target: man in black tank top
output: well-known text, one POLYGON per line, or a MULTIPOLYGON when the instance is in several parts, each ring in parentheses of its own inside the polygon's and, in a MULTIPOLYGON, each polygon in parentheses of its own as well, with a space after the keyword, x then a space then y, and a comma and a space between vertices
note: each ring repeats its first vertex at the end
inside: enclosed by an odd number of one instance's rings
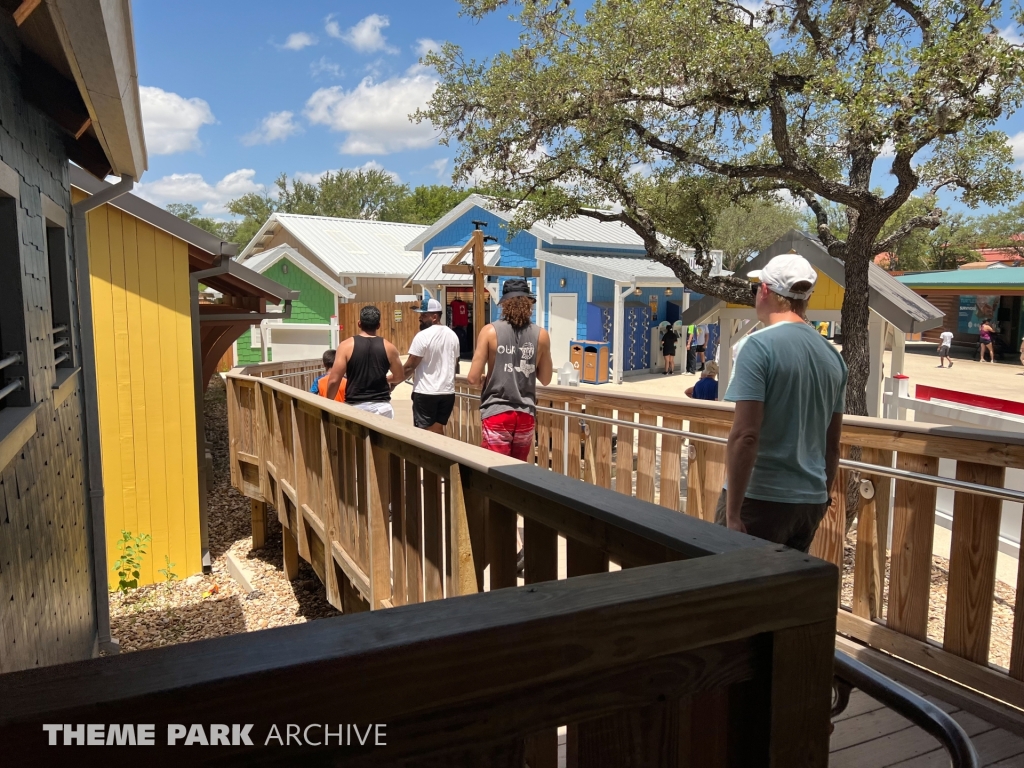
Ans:
POLYGON ((534 443, 536 404, 536 383, 549 384, 553 374, 548 332, 531 321, 534 299, 525 279, 509 279, 504 283, 501 303, 502 319, 484 327, 479 336, 468 378, 472 385, 482 386, 481 403, 482 447, 522 460, 528 460, 534 443))
POLYGON ((341 341, 337 350, 327 387, 327 398, 334 399, 343 378, 347 376, 345 403, 362 410, 389 418, 395 418, 391 402, 391 389, 404 380, 404 370, 396 347, 390 342, 377 335, 381 320, 381 313, 377 307, 370 305, 362 308, 358 324, 359 334, 341 341))

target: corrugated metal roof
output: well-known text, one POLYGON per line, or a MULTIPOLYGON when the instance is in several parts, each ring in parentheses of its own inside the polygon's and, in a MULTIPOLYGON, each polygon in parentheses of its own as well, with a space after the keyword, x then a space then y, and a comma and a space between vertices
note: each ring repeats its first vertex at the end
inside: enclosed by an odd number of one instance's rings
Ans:
POLYGON ((946 271, 905 275, 895 278, 899 283, 912 288, 931 288, 947 290, 963 287, 973 291, 991 288, 995 294, 1001 289, 1024 290, 1024 268, 1007 267, 1002 269, 975 269, 946 271))
MULTIPOLYGON (((459 286, 472 286, 473 281, 472 275, 465 274, 447 274, 442 271, 442 267, 450 261, 462 249, 459 247, 435 248, 420 264, 407 281, 406 285, 420 284, 431 288, 436 285, 459 286)), ((502 251, 501 246, 493 245, 487 245, 484 251, 484 262, 486 266, 492 266, 499 263, 502 251)), ((472 253, 467 253, 459 263, 468 264, 472 263, 472 253)))
MULTIPOLYGON (((673 287, 682 286, 681 282, 672 270, 666 266, 643 256, 629 253, 617 254, 584 254, 550 250, 538 250, 536 255, 538 260, 591 274, 617 282, 630 283, 635 280, 638 285, 655 284, 661 287, 673 287)), ((721 251, 715 251, 717 265, 721 265, 721 251)), ((684 251, 685 255, 692 256, 692 251, 684 251)))
MULTIPOLYGON (((620 222, 603 222, 587 216, 581 215, 568 219, 551 222, 537 222, 527 231, 555 247, 580 246, 615 248, 644 251, 644 244, 640 237, 620 222)), ((419 250, 429 240, 475 206, 480 207, 509 222, 513 216, 512 212, 500 210, 494 205, 493 198, 477 194, 472 194, 405 245, 407 250, 419 250)), ((661 237, 662 242, 668 246, 672 242, 669 238, 661 237)))
POLYGON ((244 261, 259 250, 259 243, 268 229, 278 224, 284 228, 340 276, 400 277, 404 279, 418 266, 421 257, 405 250, 405 243, 428 228, 424 225, 274 213, 243 251, 239 258, 244 261))
POLYGON ((339 280, 325 272, 295 249, 285 244, 249 256, 244 265, 247 268, 261 274, 283 258, 287 258, 337 296, 350 300, 355 298, 355 294, 343 286, 339 280))

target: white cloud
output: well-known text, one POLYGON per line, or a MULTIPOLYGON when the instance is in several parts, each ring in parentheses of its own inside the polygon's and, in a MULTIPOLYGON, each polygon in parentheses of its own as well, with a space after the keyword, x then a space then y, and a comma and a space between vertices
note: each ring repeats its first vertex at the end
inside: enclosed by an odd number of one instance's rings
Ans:
POLYGON ((332 62, 324 56, 317 61, 310 63, 310 72, 313 77, 317 77, 321 75, 326 75, 332 78, 338 79, 343 77, 344 73, 340 66, 336 63, 332 62))
POLYGON ((1014 159, 1018 164, 1018 168, 1024 171, 1024 130, 1009 137, 1008 142, 1012 152, 1014 159))
POLYGON ((380 51, 391 53, 398 53, 397 49, 387 44, 386 38, 381 31, 390 25, 389 17, 378 14, 372 14, 364 18, 352 27, 343 32, 333 15, 327 17, 325 24, 325 29, 328 35, 340 39, 356 50, 365 53, 380 51))
POLYGON ((415 51, 419 57, 425 56, 429 53, 438 51, 441 49, 442 43, 430 38, 421 38, 416 41, 415 51))
POLYGON ((296 32, 290 34, 283 45, 278 46, 279 48, 296 51, 301 50, 306 47, 317 44, 317 38, 309 33, 303 32, 296 32))
POLYGON ((262 119, 258 128, 252 132, 242 137, 242 143, 248 146, 260 144, 268 144, 279 141, 283 141, 289 137, 301 131, 300 127, 294 120, 294 113, 290 111, 281 111, 271 113, 262 119))
POLYGON ((1024 44, 1024 37, 1021 36, 1020 28, 1012 24, 1011 24, 998 31, 999 35, 1007 42, 1012 45, 1020 45, 1024 44))
POLYGON ((340 86, 318 89, 307 101, 305 115, 312 123, 326 125, 333 130, 348 134, 339 149, 344 154, 387 154, 392 152, 429 146, 435 142, 434 130, 428 122, 416 124, 408 116, 417 109, 425 106, 437 85, 436 78, 413 68, 401 76, 378 82, 368 76, 354 89, 347 91, 340 86))
POLYGON ((231 200, 247 193, 262 191, 262 187, 254 182, 255 171, 251 169, 240 169, 225 176, 214 184, 210 184, 198 173, 173 174, 154 181, 138 183, 133 191, 141 197, 159 205, 177 202, 196 204, 204 214, 226 214, 226 204, 231 200))
POLYGON ((443 180, 445 172, 447 168, 449 160, 448 158, 439 158, 427 166, 434 171, 439 180, 443 180))
POLYGON ((162 90, 158 87, 140 86, 140 101, 145 135, 148 152, 153 155, 172 154, 197 149, 200 145, 198 131, 204 125, 216 122, 208 103, 201 98, 185 98, 175 93, 162 90))

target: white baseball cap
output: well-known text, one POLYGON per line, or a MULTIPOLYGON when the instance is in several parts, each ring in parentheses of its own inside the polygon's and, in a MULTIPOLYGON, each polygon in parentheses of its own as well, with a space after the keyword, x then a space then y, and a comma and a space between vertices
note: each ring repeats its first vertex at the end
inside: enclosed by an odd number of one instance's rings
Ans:
POLYGON ((773 257, 761 270, 753 270, 747 273, 748 278, 762 282, 773 292, 787 298, 805 300, 811 296, 817 279, 817 273, 809 262, 799 254, 793 253, 788 253, 773 257), (793 286, 802 282, 810 282, 811 288, 802 292, 793 291, 793 286))
POLYGON ((419 308, 412 310, 417 313, 441 313, 443 310, 442 306, 438 300, 431 298, 425 298, 419 308))

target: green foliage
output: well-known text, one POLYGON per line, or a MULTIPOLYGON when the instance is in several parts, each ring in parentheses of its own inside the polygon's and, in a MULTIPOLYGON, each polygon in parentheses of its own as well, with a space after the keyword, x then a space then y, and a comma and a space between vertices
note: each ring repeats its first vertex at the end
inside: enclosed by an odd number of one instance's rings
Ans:
POLYGON ((771 198, 745 200, 728 206, 718 216, 715 233, 712 239, 712 247, 723 251, 723 263, 726 269, 734 271, 764 248, 772 244, 791 229, 799 228, 801 219, 799 209, 771 198))
POLYGON ((179 579, 178 575, 171 570, 176 566, 176 563, 171 562, 168 555, 165 554, 165 567, 157 571, 164 576, 166 582, 170 584, 179 579))
POLYGON ((118 590, 125 593, 132 589, 138 588, 143 558, 151 541, 151 535, 143 534, 134 537, 129 531, 121 530, 122 538, 115 543, 120 554, 112 569, 118 574, 118 590))
POLYGON ((1012 261, 1017 262, 1024 261, 1024 201, 1020 201, 1004 210, 994 212, 978 220, 978 242, 981 247, 1008 249, 1008 255, 1012 261))
POLYGON ((174 203, 167 205, 166 210, 176 216, 220 238, 226 242, 233 242, 237 225, 232 222, 222 221, 201 215, 198 209, 195 205, 184 203, 174 203))
MULTIPOLYGON (((746 4, 728 0, 596 0, 587 6, 550 0, 462 0, 465 12, 475 18, 507 6, 522 27, 518 48, 481 63, 450 43, 423 60, 438 72, 440 83, 426 109, 417 114, 459 147, 454 173, 456 183, 482 177, 530 202, 517 211, 516 227, 573 212, 622 222, 643 237, 649 257, 670 266, 686 285, 721 298, 749 302, 734 278, 709 279, 680 260, 662 236, 667 217, 648 204, 651 179, 701 190, 709 178, 723 180, 731 201, 787 189, 815 211, 814 228, 831 255, 844 260, 849 292, 843 306, 844 354, 850 367, 849 408, 864 413, 868 362, 868 266, 877 251, 891 251, 914 230, 938 228, 942 217, 932 212, 909 217, 883 237, 883 228, 917 191, 951 190, 968 206, 1014 201, 1024 186, 998 125, 1024 103, 1024 48, 997 33, 1012 19, 1010 32, 1019 32, 1024 13, 1016 2, 961 0, 800 1, 746 4), (870 189, 874 171, 890 172, 895 182, 890 193, 870 189), (587 208, 611 200, 620 207, 594 215, 587 208), (847 208, 842 221, 828 216, 829 202, 847 208)), ((697 204, 690 194, 678 208, 694 249, 712 241, 722 206, 697 204)))
POLYGON ((446 185, 421 185, 383 209, 380 215, 380 220, 416 224, 433 224, 442 216, 464 200, 472 192, 468 190, 459 190, 446 185))

